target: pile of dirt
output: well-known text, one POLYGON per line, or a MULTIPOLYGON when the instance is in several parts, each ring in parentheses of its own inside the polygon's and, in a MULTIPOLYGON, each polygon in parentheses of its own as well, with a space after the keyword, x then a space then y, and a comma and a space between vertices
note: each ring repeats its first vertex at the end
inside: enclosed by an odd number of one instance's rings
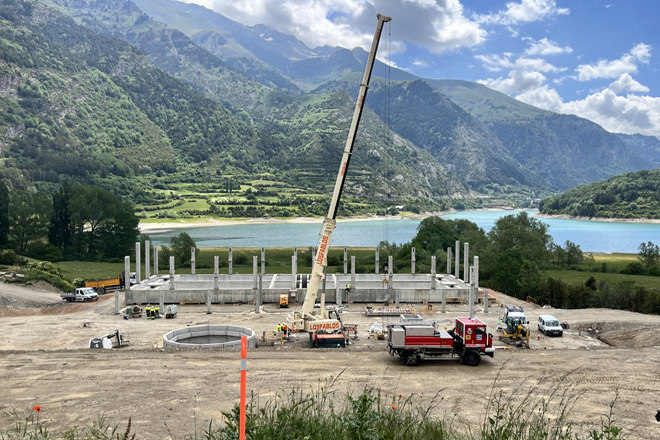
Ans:
POLYGON ((582 323, 582 329, 588 334, 599 339, 607 344, 611 346, 629 348, 640 348, 645 347, 660 346, 660 326, 656 324, 645 323, 637 321, 613 321, 608 322, 588 322, 582 323))

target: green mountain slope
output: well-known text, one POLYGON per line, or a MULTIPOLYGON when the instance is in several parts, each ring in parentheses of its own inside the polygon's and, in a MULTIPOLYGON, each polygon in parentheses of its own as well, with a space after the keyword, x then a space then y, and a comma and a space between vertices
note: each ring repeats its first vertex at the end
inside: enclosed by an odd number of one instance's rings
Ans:
POLYGON ((542 201, 540 205, 541 213, 552 215, 568 215, 573 217, 624 218, 631 219, 635 218, 660 219, 660 169, 648 171, 646 170, 613 177, 604 181, 578 187, 542 201))

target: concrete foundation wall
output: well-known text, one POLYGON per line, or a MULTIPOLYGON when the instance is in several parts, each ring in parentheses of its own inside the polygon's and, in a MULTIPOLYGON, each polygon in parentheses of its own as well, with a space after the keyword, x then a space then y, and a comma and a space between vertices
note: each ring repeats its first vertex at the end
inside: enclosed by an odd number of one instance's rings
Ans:
POLYGON ((255 340, 255 332, 251 329, 245 327, 226 325, 214 325, 210 326, 196 326, 179 329, 166 333, 163 337, 163 348, 186 348, 223 349, 240 349, 242 336, 247 336, 248 340, 248 348, 254 348, 256 343, 255 340))

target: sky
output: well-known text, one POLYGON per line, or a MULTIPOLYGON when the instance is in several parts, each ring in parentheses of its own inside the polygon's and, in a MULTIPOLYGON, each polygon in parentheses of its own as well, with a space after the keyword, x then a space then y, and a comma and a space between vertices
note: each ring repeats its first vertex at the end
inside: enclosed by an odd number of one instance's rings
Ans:
POLYGON ((326 45, 370 49, 378 12, 392 17, 383 34, 378 54, 380 60, 424 78, 441 79, 457 79, 478 82, 536 107, 560 113, 573 114, 594 121, 610 132, 660 136, 660 52, 660 13, 660 1, 652 0, 271 0, 184 0, 205 6, 245 25, 265 24, 285 33, 292 34, 312 48, 326 45))

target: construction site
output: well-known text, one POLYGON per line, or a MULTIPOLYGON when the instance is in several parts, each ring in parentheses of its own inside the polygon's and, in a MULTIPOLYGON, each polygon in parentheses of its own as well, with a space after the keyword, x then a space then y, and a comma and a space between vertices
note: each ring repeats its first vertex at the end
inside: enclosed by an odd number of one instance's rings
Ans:
MULTIPOLYGON (((265 303, 257 314, 253 304, 213 304, 209 315, 206 304, 179 304, 174 318, 147 319, 143 312, 139 318, 124 319, 126 308, 115 316, 113 295, 104 295, 97 301, 75 304, 65 303, 56 291, 3 284, 0 314, 0 377, 7 391, 0 403, 0 411, 25 413, 35 405, 42 405, 41 418, 52 430, 89 424, 103 414, 113 423, 125 423, 129 417, 140 438, 179 439, 212 421, 222 423, 222 412, 229 411, 239 398, 240 350, 163 348, 164 335, 180 329, 231 325, 253 330, 256 344, 248 353, 248 392, 263 401, 294 389, 309 392, 330 384, 336 397, 374 387, 389 395, 402 395, 429 404, 437 396, 431 415, 474 426, 483 423, 484 410, 493 393, 501 392, 517 398, 546 399, 559 412, 562 392, 576 399, 569 416, 579 429, 598 424, 614 400, 613 420, 631 439, 660 439, 660 424, 654 418, 660 404, 660 317, 606 309, 565 310, 539 307, 491 291, 496 300, 485 314, 482 303, 475 306, 475 317, 484 322, 493 336, 494 356, 484 358, 477 367, 463 366, 456 356, 427 360, 412 368, 389 354, 386 339, 377 334, 389 324, 402 320, 400 316, 369 316, 367 311, 380 309, 384 304, 351 304, 342 310, 343 320, 357 325, 358 331, 348 335, 349 345, 344 348, 310 348, 308 335, 301 331, 283 342, 273 334, 278 323, 285 322, 291 310, 276 303, 265 303), (522 305, 530 323, 529 349, 512 346, 499 340, 498 322, 506 309, 499 304, 522 305), (536 329, 537 316, 551 314, 570 324, 561 337, 548 337, 536 329), (124 345, 107 350, 89 349, 90 340, 119 331, 124 345)), ((468 304, 447 304, 445 314, 437 306, 399 304, 401 309, 435 322, 437 329, 451 329, 456 318, 470 314, 468 304)), ((3 418, 1 427, 5 429, 12 419, 3 418)))
MULTIPOLYGON (((177 274, 172 256, 168 273, 159 274, 157 247, 153 249, 136 247, 135 260, 125 256, 124 275, 112 280, 114 293, 107 293, 110 285, 98 280, 71 293, 56 292, 46 284, 29 287, 7 284, 0 285, 0 377, 5 389, 0 411, 22 417, 38 405, 40 421, 56 432, 89 425, 103 417, 112 425, 130 422, 139 439, 177 439, 200 436, 210 423, 223 424, 223 412, 230 412, 239 401, 240 372, 247 365, 247 391, 255 405, 286 396, 292 389, 309 394, 322 390, 338 400, 371 388, 387 396, 414 400, 429 416, 444 420, 460 431, 473 434, 486 422, 487 408, 499 396, 516 406, 537 408, 540 401, 550 417, 567 413, 575 431, 583 433, 610 420, 630 438, 652 440, 660 438, 660 424, 655 420, 660 404, 660 317, 606 309, 567 310, 525 302, 479 287, 479 258, 469 259, 469 244, 447 249, 447 271, 438 271, 433 256, 430 273, 417 273, 413 248, 410 273, 396 275, 390 258, 382 268, 376 252, 373 273, 356 273, 354 259, 349 263, 345 252, 343 274, 326 274, 327 261, 338 208, 383 24, 391 19, 380 15, 327 216, 323 220, 310 274, 299 274, 294 250, 291 274, 266 274, 264 249, 260 263, 254 258, 252 275, 232 274, 230 250, 228 274, 219 275, 217 256, 213 274, 196 274, 194 247, 191 251, 190 274, 177 274), (243 363, 237 348, 244 336, 248 347, 247 364, 243 363)), ((8 417, 0 419, 0 430, 7 430, 15 421, 8 417)))

